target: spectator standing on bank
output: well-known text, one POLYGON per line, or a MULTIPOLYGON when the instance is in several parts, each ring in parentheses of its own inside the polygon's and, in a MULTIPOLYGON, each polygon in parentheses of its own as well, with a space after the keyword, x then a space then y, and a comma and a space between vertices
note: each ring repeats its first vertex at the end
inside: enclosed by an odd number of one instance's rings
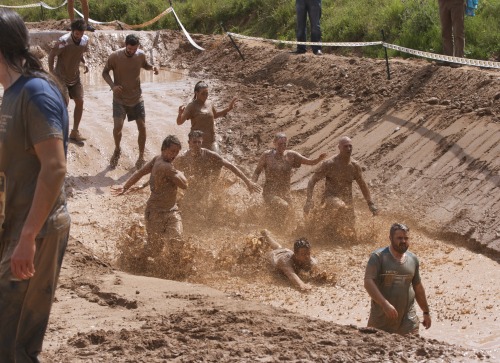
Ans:
MULTIPOLYGON (((306 34, 307 16, 309 18, 311 29, 311 42, 321 42, 321 30, 320 23, 322 8, 322 0, 296 0, 297 25, 296 30, 297 42, 306 42, 307 39, 306 34)), ((299 54, 306 53, 306 45, 298 45, 295 53, 299 54)), ((313 53, 316 55, 322 55, 322 47, 318 45, 319 46, 312 46, 313 53)))
POLYGON ((464 58, 465 37, 464 24, 465 4, 464 0, 438 0, 441 26, 443 51, 444 55, 459 57, 464 58))
MULTIPOLYGON (((84 20, 86 25, 86 30, 89 31, 94 32, 95 28, 89 24, 88 20, 89 18, 89 8, 88 1, 86 0, 80 0, 82 7, 82 12, 84 16, 84 20)), ((71 24, 75 20, 75 16, 74 5, 75 0, 68 0, 68 7, 67 7, 70 20, 71 24)))

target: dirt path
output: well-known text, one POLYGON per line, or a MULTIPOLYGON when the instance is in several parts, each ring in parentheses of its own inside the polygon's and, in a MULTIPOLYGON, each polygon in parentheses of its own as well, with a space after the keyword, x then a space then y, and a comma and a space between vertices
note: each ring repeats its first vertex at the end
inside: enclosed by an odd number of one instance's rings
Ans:
MULTIPOLYGON (((122 160, 114 171, 107 167, 112 148, 111 94, 99 77, 104 56, 117 47, 121 34, 105 31, 93 34, 96 50, 89 58, 93 71, 84 79, 86 95, 82 131, 89 139, 84 148, 70 144, 68 180, 69 204, 72 217, 72 242, 63 270, 43 355, 51 361, 169 361, 397 361, 493 361, 500 356, 499 289, 496 282, 500 277, 496 252, 500 243, 499 145, 500 127, 500 73, 463 68, 456 70, 436 67, 421 61, 392 61, 393 80, 386 81, 382 61, 333 56, 294 56, 268 46, 245 43, 241 47, 248 60, 243 65, 225 38, 194 36, 207 52, 193 51, 176 32, 162 32, 160 45, 154 54, 156 63, 164 67, 160 78, 144 73, 143 84, 148 126, 147 156, 154 157, 165 134, 174 133, 185 143, 188 128, 174 125, 178 106, 189 101, 195 81, 206 78, 210 85, 210 96, 218 106, 225 106, 234 94, 241 98, 233 112, 217 124, 224 155, 237 162, 249 176, 261 152, 269 147, 273 132, 286 131, 293 148, 311 157, 323 152, 334 153, 336 139, 345 134, 353 136, 355 157, 367 167, 365 174, 382 212, 374 221, 361 201, 357 207, 361 243, 353 246, 337 245, 326 234, 313 241, 317 256, 333 281, 316 285, 312 294, 302 295, 265 269, 260 248, 248 250, 250 240, 265 224, 260 214, 261 196, 249 195, 242 184, 224 173, 225 198, 218 211, 195 223, 186 218, 186 238, 194 248, 191 263, 197 268, 184 283, 131 275, 113 269, 119 268, 135 273, 143 266, 134 266, 133 248, 144 239, 143 212, 148 189, 120 198, 110 196, 110 186, 123 183, 133 172, 137 151, 135 124, 125 125, 122 160), (395 219, 412 224, 415 251, 421 260, 421 273, 433 313, 433 327, 418 338, 408 340, 352 326, 365 327, 369 301, 361 285, 364 267, 371 250, 387 244, 387 229, 395 219), (490 257, 470 251, 473 247, 490 252, 490 257)), ((303 200, 302 190, 313 168, 301 167, 293 177, 299 219, 303 200)), ((32 38, 46 51, 48 42, 58 34, 37 32, 32 38)), ((272 230, 284 245, 296 237, 293 229, 272 230)), ((140 32, 146 50, 155 33, 140 32)))

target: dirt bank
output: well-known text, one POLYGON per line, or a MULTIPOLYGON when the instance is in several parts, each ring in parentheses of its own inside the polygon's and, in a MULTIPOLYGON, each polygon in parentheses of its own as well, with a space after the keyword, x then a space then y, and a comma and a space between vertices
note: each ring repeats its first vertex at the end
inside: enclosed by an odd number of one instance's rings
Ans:
MULTIPOLYGON (((249 248, 249 242, 266 223, 260 214, 262 197, 248 194, 243 185, 227 173, 222 174, 225 188, 222 202, 196 222, 184 213, 186 238, 193 247, 190 263, 195 267, 183 283, 139 275, 163 277, 161 269, 152 271, 135 263, 134 248, 144 240, 143 213, 148 189, 120 198, 110 196, 110 186, 123 183, 133 172, 137 150, 135 125, 125 125, 122 160, 114 171, 107 168, 112 149, 111 93, 100 79, 100 69, 108 53, 120 47, 126 34, 113 31, 99 31, 91 35, 95 50, 88 56, 92 71, 84 78, 86 97, 81 130, 89 139, 83 148, 70 144, 67 187, 72 218, 72 239, 64 267, 43 355, 50 361, 145 361, 348 361, 494 361, 500 341, 498 289, 496 282, 500 277, 495 251, 500 250, 499 199, 500 74, 494 71, 442 68, 423 61, 391 60, 392 79, 387 82, 383 61, 335 56, 294 55, 268 45, 240 43, 246 62, 241 61, 226 37, 194 35, 206 52, 195 51, 178 32, 162 31, 159 45, 150 53, 155 33, 140 32, 144 50, 164 70, 159 78, 144 73, 143 84, 148 126, 147 156, 155 155, 165 134, 175 133, 185 142, 188 128, 174 125, 178 106, 189 101, 195 81, 205 78, 210 84, 210 96, 221 108, 236 94, 240 99, 235 110, 216 124, 224 156, 237 162, 250 176, 262 151, 269 147, 273 132, 285 130, 294 149, 313 157, 324 151, 333 156, 339 136, 348 134, 353 138, 356 158, 366 166, 365 176, 382 212, 378 218, 369 217, 366 205, 358 199, 357 212, 359 245, 336 245, 327 234, 313 240, 316 255, 332 280, 314 283, 315 289, 309 296, 298 293, 266 269, 259 248, 249 248), (362 274, 369 252, 387 243, 387 228, 395 220, 410 222, 415 234, 413 249, 421 258, 422 275, 432 309, 434 326, 419 338, 404 339, 365 329, 369 298, 362 288, 362 274), (470 251, 473 246, 491 254, 487 257, 470 251)), ((298 219, 302 217, 303 189, 314 168, 302 167, 293 176, 298 219)), ((33 31, 32 38, 44 54, 60 33, 33 31)), ((272 230, 285 246, 297 235, 294 229, 276 228, 272 230)))

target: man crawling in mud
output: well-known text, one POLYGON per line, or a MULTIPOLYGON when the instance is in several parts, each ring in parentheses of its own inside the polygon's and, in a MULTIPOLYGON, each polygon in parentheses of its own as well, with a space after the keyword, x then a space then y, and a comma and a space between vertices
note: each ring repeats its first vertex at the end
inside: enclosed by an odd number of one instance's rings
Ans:
POLYGON ((290 187, 291 179, 292 169, 298 168, 302 165, 315 165, 321 161, 326 157, 325 153, 320 154, 317 158, 313 159, 308 158, 293 150, 287 150, 287 136, 283 133, 277 133, 274 138, 274 148, 266 151, 262 155, 256 168, 252 179, 256 184, 262 171, 265 173, 265 181, 263 191, 263 196, 266 206, 268 216, 273 220, 282 223, 293 209, 290 187))
MULTIPOLYGON (((227 168, 244 182, 250 192, 259 192, 262 190, 259 185, 252 182, 238 167, 227 160, 217 153, 208 149, 202 148, 203 138, 203 132, 199 130, 193 130, 188 135, 188 141, 189 149, 175 160, 174 164, 177 169, 184 172, 189 181, 189 187, 184 196, 182 203, 182 208, 192 208, 200 211, 200 202, 206 207, 210 194, 218 183, 216 179, 222 167, 227 168)), ((206 209, 202 207, 201 210, 206 209)))
POLYGON ((182 234, 182 222, 176 201, 178 188, 187 189, 187 179, 181 171, 175 169, 172 163, 181 149, 181 144, 176 136, 170 135, 164 139, 161 148, 161 154, 156 156, 133 174, 122 187, 112 187, 112 193, 116 196, 122 195, 132 190, 131 187, 147 174, 151 174, 149 181, 151 193, 146 205, 145 214, 145 221, 148 241, 143 252, 145 257, 155 257, 161 255, 166 246, 166 253, 173 263, 178 262, 183 245, 182 234))
POLYGON ((273 268, 282 273, 290 280, 295 287, 304 292, 308 292, 312 289, 311 285, 302 281, 302 280, 297 274, 302 270, 310 272, 317 263, 317 260, 311 256, 311 247, 309 242, 304 238, 300 238, 295 241, 293 251, 282 247, 270 234, 268 230, 262 230, 262 235, 266 241, 273 249, 269 254, 268 258, 273 268))
POLYGON ((340 238, 346 238, 349 240, 356 240, 355 225, 355 219, 352 190, 352 182, 356 181, 366 201, 371 212, 376 215, 377 209, 371 198, 370 192, 366 183, 363 177, 361 167, 357 161, 351 158, 353 148, 351 139, 345 136, 340 139, 338 145, 339 153, 335 156, 322 162, 309 181, 307 188, 307 199, 304 207, 304 211, 307 215, 314 207, 313 196, 314 187, 318 181, 325 178, 325 187, 321 206, 315 210, 315 215, 312 219, 316 221, 322 226, 329 226, 333 227, 335 235, 340 238))

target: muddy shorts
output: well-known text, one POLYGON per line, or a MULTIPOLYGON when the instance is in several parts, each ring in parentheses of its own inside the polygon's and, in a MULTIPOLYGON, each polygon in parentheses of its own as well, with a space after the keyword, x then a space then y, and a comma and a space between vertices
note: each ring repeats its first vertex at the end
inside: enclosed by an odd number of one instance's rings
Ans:
POLYGON ((70 99, 83 99, 84 97, 84 92, 83 87, 80 81, 80 79, 76 84, 69 86, 71 85, 67 85, 68 94, 70 99))
POLYGON ((11 257, 18 242, 17 240, 0 240, 0 247, 0 352, 0 362, 39 362, 37 357, 41 350, 44 336, 47 326, 59 274, 69 235, 70 217, 64 205, 57 212, 52 215, 45 236, 36 240, 36 251, 34 260, 35 274, 31 279, 20 281, 12 276, 10 265, 11 257))
POLYGON ((117 103, 113 101, 113 119, 119 119, 124 120, 126 116, 129 121, 139 120, 140 119, 145 120, 145 111, 144 102, 142 101, 133 106, 128 106, 117 103))
POLYGON ((181 215, 177 210, 173 211, 158 211, 145 209, 145 221, 148 238, 148 242, 146 248, 146 254, 151 257, 159 256, 164 250, 168 254, 178 254, 183 246, 182 235, 183 229, 181 215))

